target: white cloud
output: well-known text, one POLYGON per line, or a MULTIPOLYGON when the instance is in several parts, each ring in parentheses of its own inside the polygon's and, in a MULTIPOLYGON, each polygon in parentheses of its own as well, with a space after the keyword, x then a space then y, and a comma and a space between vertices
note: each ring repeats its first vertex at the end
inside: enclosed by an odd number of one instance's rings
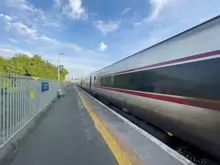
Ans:
POLYGON ((7 52, 11 52, 12 50, 11 49, 1 48, 0 47, 0 51, 7 52))
POLYGON ((101 51, 105 51, 107 49, 107 45, 102 42, 99 44, 99 48, 101 51))
POLYGON ((150 4, 151 4, 153 9, 152 13, 150 17, 150 19, 156 19, 167 6, 175 0, 150 0, 150 4))
POLYGON ((103 20, 99 20, 95 22, 94 23, 95 27, 99 29, 102 34, 105 35, 110 32, 112 32, 118 29, 119 28, 119 24, 120 24, 118 21, 116 22, 111 21, 107 22, 101 21, 103 20))
POLYGON ((21 35, 25 35, 35 39, 37 39, 37 30, 34 29, 29 27, 21 22, 18 22, 12 19, 12 17, 5 15, 5 19, 7 26, 13 30, 14 30, 21 35))
POLYGON ((63 0, 53 0, 53 6, 57 8, 61 7, 63 13, 59 14, 61 13, 52 14, 49 12, 44 11, 40 8, 37 8, 27 0, 6 0, 6 5, 9 7, 14 8, 14 10, 19 17, 25 19, 28 24, 44 27, 51 27, 55 28, 59 30, 63 28, 64 27, 63 20, 63 16, 66 15, 74 19, 85 19, 88 17, 84 8, 83 9, 82 0, 68 0, 68 3, 62 7, 63 3, 63 0))
POLYGON ((71 43, 65 43, 67 44, 64 43, 66 47, 68 47, 73 50, 78 52, 82 51, 82 48, 79 46, 75 44, 71 43))
POLYGON ((3 17, 5 19, 6 25, 9 29, 16 32, 20 35, 27 36, 31 38, 32 39, 36 40, 40 40, 51 43, 52 43, 54 48, 55 47, 62 49, 70 49, 72 51, 79 52, 83 50, 81 47, 73 43, 69 43, 58 41, 55 39, 39 33, 36 29, 31 28, 21 22, 19 22, 15 20, 11 17, 7 15, 1 15, 1 17, 3 17), (11 19, 8 19, 9 18, 11 19))
POLYGON ((4 19, 6 23, 6 25, 10 28, 11 28, 20 34, 25 35, 27 35, 31 37, 36 38, 37 34, 37 31, 34 29, 30 28, 24 24, 15 20, 11 17, 7 15, 1 14, 1 17, 4 17, 4 19))
POLYGON ((5 20, 6 21, 8 22, 12 21, 12 17, 11 17, 7 15, 4 16, 5 20))
POLYGON ((34 29, 30 28, 22 23, 20 22, 14 22, 16 23, 11 23, 11 26, 19 33, 25 35, 27 35, 35 39, 37 38, 37 31, 34 29))
POLYGON ((11 29, 12 31, 16 31, 17 33, 21 35, 25 35, 35 39, 37 39, 37 30, 34 29, 29 27, 21 22, 17 21, 10 16, 2 14, 1 13, 1 17, 5 17, 4 18, 7 28, 11 29))
POLYGON ((156 24, 166 24, 166 26, 171 26, 172 23, 175 28, 177 23, 185 22, 186 23, 190 22, 192 27, 193 26, 199 23, 199 22, 207 20, 211 18, 217 14, 220 14, 219 12, 217 12, 216 8, 213 8, 213 2, 215 2, 215 4, 219 3, 220 5, 220 1, 214 0, 212 0, 212 3, 210 3, 206 0, 193 0, 195 1, 187 0, 150 0, 149 2, 152 10, 151 13, 140 20, 135 22, 133 26, 142 25, 153 26, 156 24), (196 8, 195 10, 195 6, 197 6, 196 8))
POLYGON ((77 45, 73 43, 67 42, 59 41, 53 38, 51 38, 43 35, 37 38, 46 42, 50 43, 50 45, 47 45, 47 48, 45 48, 49 50, 47 51, 52 51, 56 50, 57 52, 62 51, 62 52, 65 51, 78 52, 78 53, 82 51, 84 51, 84 49, 77 45))
POLYGON ((127 13, 132 9, 130 8, 126 8, 120 13, 123 15, 127 13))
POLYGON ((13 20, 12 17, 9 16, 4 14, 0 13, 0 17, 3 17, 6 22, 9 22, 13 20))
POLYGON ((33 52, 32 54, 30 51, 19 49, 21 48, 14 47, 9 44, 5 45, 0 45, 0 53, 3 57, 7 58, 11 58, 12 57, 16 54, 21 54, 19 53, 24 54, 25 54, 31 57, 33 56, 33 52))
POLYGON ((134 23, 134 26, 138 26, 148 22, 151 21, 152 24, 152 21, 158 21, 162 20, 163 21, 172 17, 177 17, 186 11, 187 11, 186 4, 188 5, 190 0, 150 0, 149 3, 152 10, 149 16, 143 18, 143 19, 139 21, 134 23), (186 2, 187 1, 188 1, 188 3, 186 2))
POLYGON ((18 9, 27 10, 31 11, 36 10, 33 5, 31 5, 25 0, 6 0, 6 3, 8 7, 17 8, 18 9))
POLYGON ((7 7, 12 8, 13 8, 13 14, 25 23, 34 27, 42 27, 40 28, 48 27, 52 27, 54 31, 55 30, 59 30, 63 28, 64 26, 62 22, 62 17, 60 13, 55 13, 51 14, 50 12, 46 12, 41 9, 42 8, 37 8, 32 4, 26 0, 6 0, 6 3, 7 7))
POLYGON ((44 35, 43 35, 38 38, 42 40, 45 41, 56 44, 58 42, 56 40, 44 35))
POLYGON ((78 53, 83 51, 87 51, 86 50, 76 44, 68 42, 60 41, 56 39, 52 38, 51 38, 43 35, 39 37, 37 38, 48 43, 50 44, 45 48, 43 48, 44 52, 46 51, 47 52, 51 52, 55 51, 57 52, 61 51, 62 52, 67 52, 65 51, 69 52, 69 50, 72 54, 72 52, 76 52, 78 53))
POLYGON ((63 13, 69 16, 74 19, 87 19, 88 16, 85 10, 82 5, 82 0, 69 0, 68 5, 65 5, 63 8, 63 13))

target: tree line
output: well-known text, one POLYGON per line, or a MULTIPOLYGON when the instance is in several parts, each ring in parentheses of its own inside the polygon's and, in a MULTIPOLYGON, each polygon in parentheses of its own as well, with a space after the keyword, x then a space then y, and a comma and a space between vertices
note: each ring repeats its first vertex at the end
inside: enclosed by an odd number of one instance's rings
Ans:
MULTIPOLYGON (((42 59, 42 57, 38 55, 34 55, 33 57, 30 57, 24 54, 18 54, 13 57, 8 59, 1 56, 0 57, 0 73, 14 74, 22 76, 28 76, 45 79, 52 80, 56 80, 58 79, 57 70, 57 66, 56 66, 52 64, 48 61, 42 59)), ((64 81, 66 76, 68 73, 68 72, 65 68, 60 74, 60 80, 63 81, 64 81)))

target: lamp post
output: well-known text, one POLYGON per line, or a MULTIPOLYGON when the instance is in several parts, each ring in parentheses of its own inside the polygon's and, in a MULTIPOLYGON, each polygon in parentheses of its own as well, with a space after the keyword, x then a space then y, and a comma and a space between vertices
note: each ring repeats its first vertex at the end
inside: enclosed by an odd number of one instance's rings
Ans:
POLYGON ((60 55, 65 53, 59 53, 58 56, 58 82, 60 82, 60 55))

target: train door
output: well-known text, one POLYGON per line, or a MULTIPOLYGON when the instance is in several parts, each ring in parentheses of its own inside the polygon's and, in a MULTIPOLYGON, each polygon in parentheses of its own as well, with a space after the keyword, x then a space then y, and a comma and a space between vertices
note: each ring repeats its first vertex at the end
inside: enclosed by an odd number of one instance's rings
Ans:
POLYGON ((97 80, 95 75, 94 77, 93 86, 96 87, 97 87, 97 80))
POLYGON ((89 85, 89 91, 91 91, 92 80, 92 76, 90 76, 89 85))
POLYGON ((111 76, 111 81, 110 86, 113 87, 114 87, 114 76, 111 76))

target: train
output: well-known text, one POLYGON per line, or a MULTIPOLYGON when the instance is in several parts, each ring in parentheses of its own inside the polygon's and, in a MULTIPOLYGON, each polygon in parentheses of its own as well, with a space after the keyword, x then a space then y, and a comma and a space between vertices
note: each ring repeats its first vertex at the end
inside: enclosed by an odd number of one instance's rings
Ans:
POLYGON ((158 127, 167 132, 188 142, 210 154, 220 158, 220 16, 216 17, 187 30, 148 48, 101 69, 75 81, 76 84, 94 96, 105 99, 110 103, 127 110, 130 113, 158 127))

